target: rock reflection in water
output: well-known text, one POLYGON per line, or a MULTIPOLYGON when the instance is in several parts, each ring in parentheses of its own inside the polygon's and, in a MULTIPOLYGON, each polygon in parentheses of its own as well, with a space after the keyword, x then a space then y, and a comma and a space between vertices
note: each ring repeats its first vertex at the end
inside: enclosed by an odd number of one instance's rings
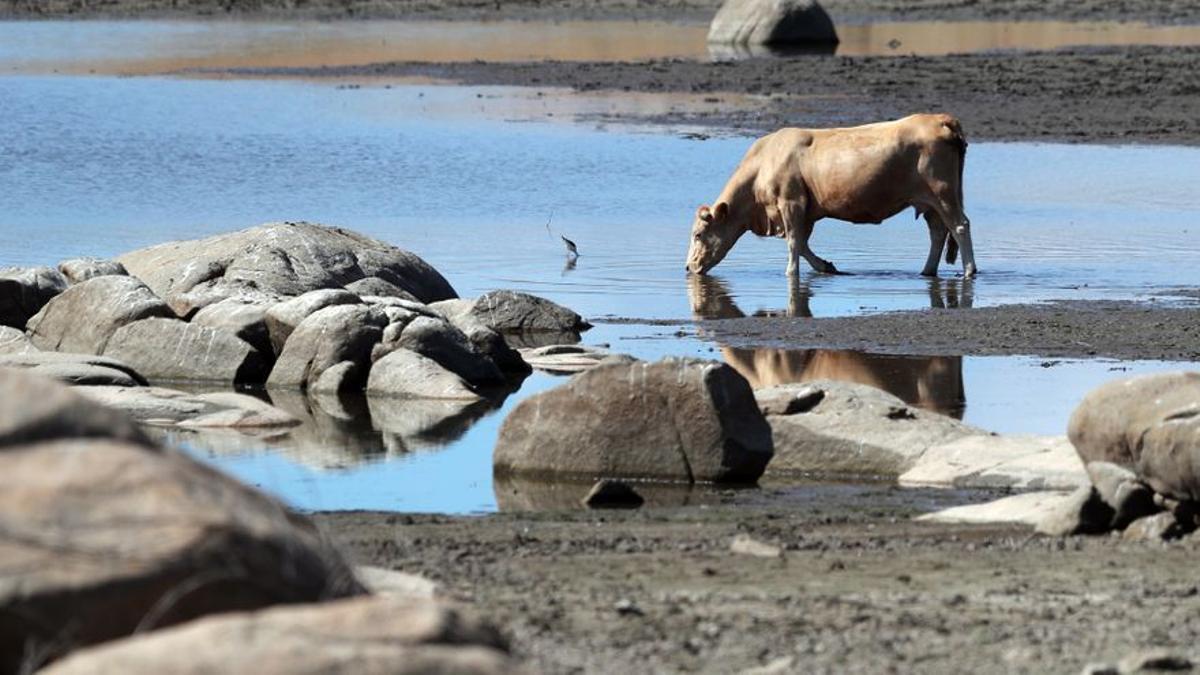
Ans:
MULTIPOLYGON (((546 481, 509 475, 511 476, 494 476, 493 487, 499 511, 544 511, 584 509, 583 499, 589 492, 595 483, 584 481, 546 481)), ((680 483, 630 482, 631 486, 645 499, 643 507, 678 507, 718 502, 722 493, 711 485, 696 485, 680 483)))
POLYGON ((269 435, 205 431, 171 432, 172 440, 185 443, 195 449, 217 455, 235 455, 258 451, 277 452, 305 465, 320 469, 338 469, 418 451, 438 449, 461 438, 475 422, 502 405, 509 392, 501 391, 490 397, 475 401, 448 401, 365 396, 361 394, 307 394, 298 390, 273 389, 265 392, 265 398, 302 421, 301 425, 282 431, 275 430, 269 435))
MULTIPOLYGON (((755 389, 782 384, 822 379, 845 381, 869 385, 891 393, 912 405, 961 419, 965 411, 966 400, 963 382, 961 356, 902 356, 873 354, 849 350, 760 348, 752 349, 721 346, 723 359, 741 373, 755 389)), ((697 320, 745 317, 720 279, 709 276, 690 275, 688 291, 693 313, 697 320)), ((931 305, 936 308, 970 307, 974 299, 970 281, 960 285, 958 280, 931 279, 929 283, 931 305)), ((812 318, 809 303, 811 292, 806 283, 791 277, 789 284, 789 306, 786 316, 812 318)), ((771 316, 785 313, 761 312, 758 316, 771 316)))

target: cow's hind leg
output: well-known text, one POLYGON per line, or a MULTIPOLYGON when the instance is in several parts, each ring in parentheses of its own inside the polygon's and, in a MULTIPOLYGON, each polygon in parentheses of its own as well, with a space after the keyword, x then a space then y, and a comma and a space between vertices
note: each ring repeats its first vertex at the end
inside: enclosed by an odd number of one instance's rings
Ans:
POLYGON ((798 258, 803 257, 815 271, 823 273, 837 274, 838 270, 832 263, 817 256, 808 245, 808 241, 813 231, 814 223, 807 218, 804 201, 789 201, 781 204, 779 208, 789 243, 789 256, 788 275, 798 275, 798 258))
POLYGON ((949 233, 939 216, 933 211, 925 212, 925 218, 928 228, 930 240, 930 248, 928 256, 921 274, 928 277, 937 276, 938 268, 942 252, 949 237, 949 233))

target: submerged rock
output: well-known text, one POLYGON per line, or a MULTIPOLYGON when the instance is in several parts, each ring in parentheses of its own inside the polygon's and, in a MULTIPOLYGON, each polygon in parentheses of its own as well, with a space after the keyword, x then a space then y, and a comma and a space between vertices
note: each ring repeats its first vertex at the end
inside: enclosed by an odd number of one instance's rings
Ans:
POLYGON ((122 675, 145 672, 168 672, 181 674, 226 673, 238 675, 293 675, 337 673, 357 673, 497 675, 520 672, 498 630, 481 619, 449 605, 431 601, 374 596, 326 603, 218 615, 82 651, 43 671, 48 674, 122 675))
POLYGON ((771 433, 744 378, 724 364, 688 359, 665 359, 658 362, 610 362, 575 377, 560 387, 532 396, 516 406, 503 423, 493 457, 496 475, 518 474, 563 478, 641 478, 686 481, 755 482, 772 456, 771 433))
POLYGON ((148 318, 175 318, 174 312, 140 280, 126 276, 100 276, 75 284, 53 298, 28 322, 27 328, 33 344, 43 350, 96 354, 103 354, 112 335, 123 326, 148 318))
POLYGON ((1089 393, 1074 412, 1069 422, 1068 435, 1085 464, 1106 462, 1128 469, 1156 492, 1175 499, 1190 501, 1200 500, 1200 372, 1178 372, 1141 376, 1107 383, 1089 393))
POLYGON ((313 290, 341 288, 369 277, 378 278, 426 303, 458 297, 452 287, 433 267, 414 254, 378 240, 344 229, 308 223, 270 223, 264 225, 196 240, 167 243, 127 253, 118 259, 134 275, 142 279, 181 316, 186 317, 202 306, 249 292, 285 297, 297 296, 313 290))
POLYGON ((839 41, 831 18, 816 0, 725 0, 711 22, 707 39, 709 43, 741 45, 782 45, 835 44, 839 41))
POLYGON ((585 371, 598 365, 605 359, 611 357, 612 353, 605 349, 578 345, 546 345, 548 346, 520 350, 521 355, 525 362, 536 369, 556 374, 571 374, 585 371))
POLYGON ((0 269, 0 327, 6 326, 24 329, 29 319, 42 309, 51 299, 66 289, 68 285, 66 278, 56 270, 46 267, 12 268, 0 269))

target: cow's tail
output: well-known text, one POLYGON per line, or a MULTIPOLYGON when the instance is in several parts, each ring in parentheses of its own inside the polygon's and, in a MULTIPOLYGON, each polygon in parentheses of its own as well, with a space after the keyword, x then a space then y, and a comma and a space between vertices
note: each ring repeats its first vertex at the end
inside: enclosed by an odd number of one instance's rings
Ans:
MULTIPOLYGON (((947 139, 953 147, 957 148, 959 161, 958 172, 958 186, 959 192, 958 196, 960 204, 962 203, 962 196, 963 174, 965 166, 965 156, 968 143, 962 130, 960 122, 954 116, 944 114, 942 122, 944 129, 948 132, 947 139)), ((945 259, 947 264, 954 264, 956 260, 958 251, 958 244, 954 237, 950 236, 948 240, 945 259)))

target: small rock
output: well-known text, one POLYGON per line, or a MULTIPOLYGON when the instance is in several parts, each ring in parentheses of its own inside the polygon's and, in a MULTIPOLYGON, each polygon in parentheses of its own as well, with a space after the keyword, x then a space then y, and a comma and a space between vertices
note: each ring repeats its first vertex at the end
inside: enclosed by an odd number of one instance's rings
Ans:
POLYGON ((90 257, 82 257, 61 261, 58 265, 58 269, 70 284, 76 284, 98 276, 127 276, 128 272, 122 264, 115 261, 90 257))
POLYGON ((1188 532, 1176 518, 1175 514, 1169 510, 1153 515, 1140 518, 1130 523, 1124 531, 1122 538, 1127 541, 1159 541, 1177 538, 1188 532))
POLYGON ((1163 649, 1152 649, 1128 655, 1120 660, 1118 666, 1121 674, 1154 671, 1184 671, 1193 669, 1193 662, 1186 656, 1163 649))
POLYGON ((765 397, 760 400, 760 408, 764 415, 789 415, 803 413, 810 411, 824 399, 826 393, 822 389, 812 386, 806 386, 796 389, 780 390, 782 395, 774 397, 765 397))
POLYGON ((734 537, 730 545, 730 551, 736 554, 767 558, 782 558, 783 552, 781 548, 754 539, 748 535, 741 534, 734 537))
POLYGON ((1109 462, 1097 461, 1087 464, 1086 470, 1101 499, 1113 509, 1114 513, 1112 524, 1112 529, 1124 529, 1133 521, 1161 510, 1154 502, 1154 492, 1138 480, 1136 474, 1128 469, 1109 462))
POLYGON ((1116 665, 1105 663, 1088 663, 1081 672, 1081 675, 1120 675, 1120 672, 1116 665))
POLYGON ((1113 510, 1100 497, 1097 491, 1091 486, 1081 486, 1068 497, 1049 508, 1037 524, 1035 530, 1039 533, 1051 536, 1066 536, 1078 534, 1094 534, 1110 531, 1113 518, 1113 510))
POLYGON ((581 502, 590 508, 638 508, 644 503, 644 498, 626 482, 609 479, 602 479, 595 484, 581 502))
POLYGON ((614 609, 620 616, 644 616, 644 611, 630 599, 625 598, 617 601, 614 605, 614 609))

